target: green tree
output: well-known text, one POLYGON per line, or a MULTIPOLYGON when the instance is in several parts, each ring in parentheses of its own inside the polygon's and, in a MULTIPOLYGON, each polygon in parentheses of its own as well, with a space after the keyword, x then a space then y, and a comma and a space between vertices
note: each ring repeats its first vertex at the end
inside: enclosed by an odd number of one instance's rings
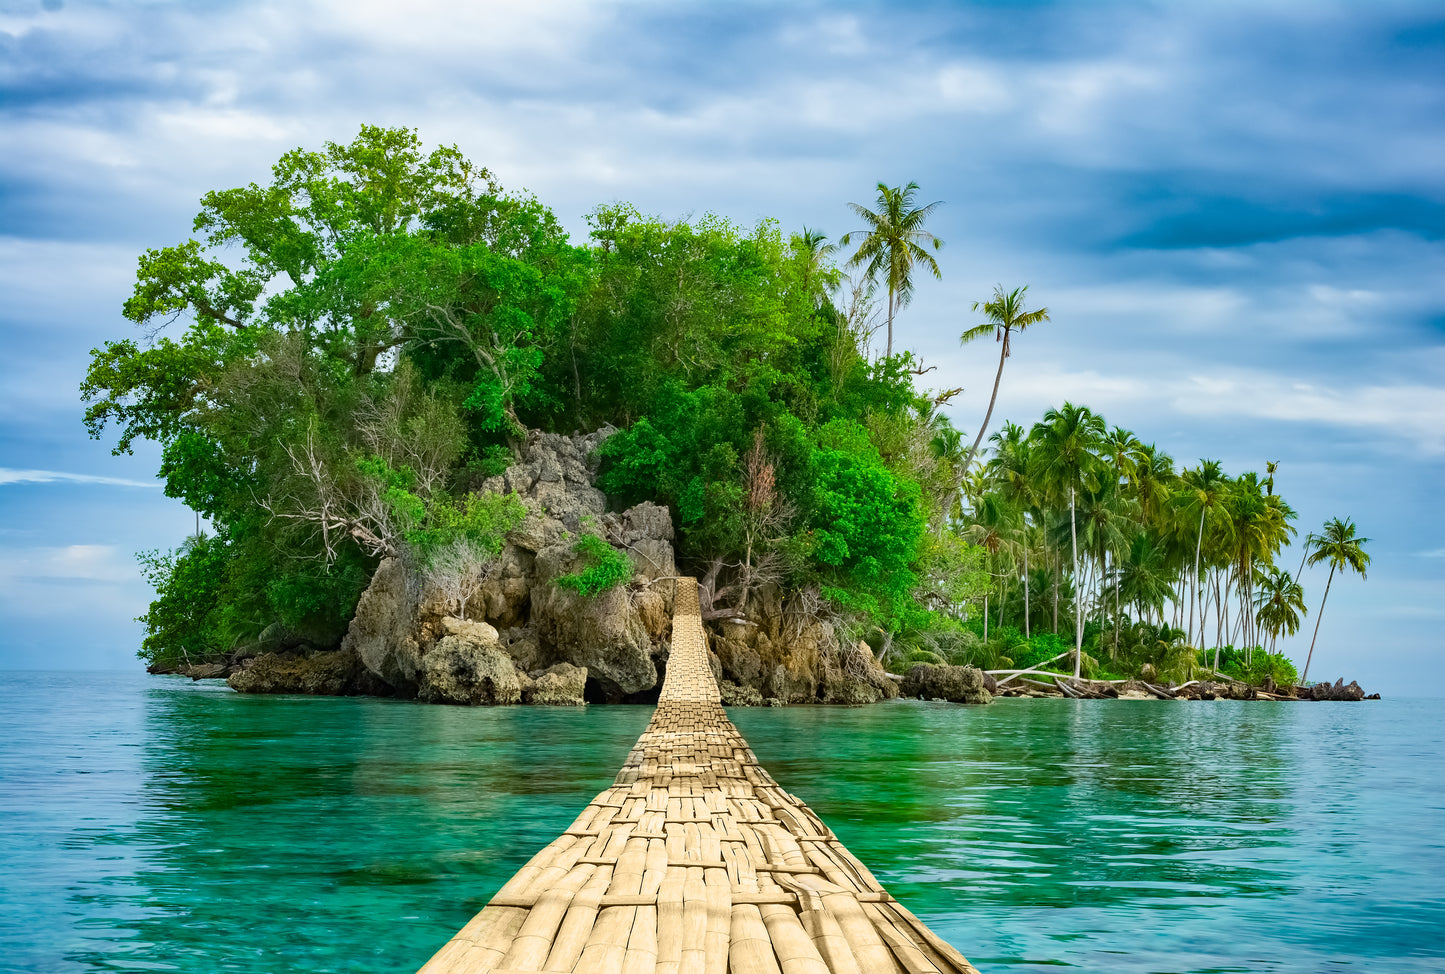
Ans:
POLYGON ((1257 577, 1258 590, 1255 595, 1256 616, 1261 628, 1270 638, 1270 653, 1274 652, 1275 642, 1280 634, 1293 635, 1298 632, 1303 617, 1307 612, 1303 588, 1288 572, 1271 566, 1258 572, 1257 577))
POLYGON ((890 187, 881 182, 877 186, 877 211, 871 210, 857 203, 849 203, 850 208, 865 222, 865 228, 844 234, 839 243, 846 248, 855 234, 862 237, 857 250, 848 261, 848 266, 863 266, 870 277, 886 282, 888 295, 886 358, 893 355, 893 323, 895 312, 910 303, 914 292, 913 273, 915 266, 922 266, 941 280, 941 272, 936 261, 926 248, 941 249, 942 241, 923 227, 942 201, 936 201, 920 207, 914 204, 919 185, 913 181, 902 187, 890 187))
POLYGON ((992 300, 985 302, 975 302, 972 307, 974 312, 982 311, 989 320, 962 332, 959 344, 964 345, 992 333, 1000 344, 1000 358, 986 414, 973 444, 964 460, 961 475, 965 474, 987 430, 996 401, 1004 364, 1011 352, 1011 340, 1014 332, 1021 334, 1030 327, 1041 322, 1050 320, 1047 307, 1025 312, 1024 303, 1027 285, 1006 293, 1001 285, 997 285, 992 300))
POLYGON ((1094 483, 1100 468, 1100 461, 1096 452, 1105 434, 1106 426, 1104 419, 1085 407, 1065 402, 1061 408, 1048 410, 1031 433, 1040 481, 1056 502, 1067 496, 1075 592, 1075 678, 1081 676, 1083 628, 1083 594, 1080 590, 1076 509, 1078 495, 1094 483))
POLYGON ((1327 561, 1331 566, 1312 638, 1309 652, 1301 680, 1306 681, 1324 609, 1336 570, 1357 572, 1364 579, 1371 559, 1363 547, 1371 540, 1356 535, 1356 527, 1352 519, 1331 518, 1324 525, 1320 533, 1314 540, 1314 549, 1308 557, 1308 562, 1312 565, 1327 561))
POLYGON ((1185 637, 1192 645, 1202 641, 1203 621, 1201 610, 1199 638, 1195 635, 1194 624, 1195 608, 1199 604, 1198 589, 1206 517, 1221 507, 1229 484, 1218 461, 1202 459, 1199 468, 1185 471, 1181 476, 1181 490, 1176 496, 1177 507, 1182 516, 1181 523, 1187 523, 1195 510, 1198 514, 1193 572, 1189 577, 1191 587, 1189 621, 1185 637))

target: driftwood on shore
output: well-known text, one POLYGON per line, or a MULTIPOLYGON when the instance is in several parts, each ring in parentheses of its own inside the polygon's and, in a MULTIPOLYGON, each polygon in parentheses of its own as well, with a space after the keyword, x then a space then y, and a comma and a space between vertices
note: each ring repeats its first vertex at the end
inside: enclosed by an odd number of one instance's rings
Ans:
POLYGON ((1137 679, 1103 680, 1076 680, 1065 674, 1031 670, 1012 672, 1018 684, 1008 687, 999 681, 998 696, 1052 696, 1073 699, 1147 699, 1151 697, 1162 700, 1224 700, 1284 702, 1297 701, 1351 701, 1380 699, 1379 694, 1366 695, 1356 682, 1323 683, 1308 687, 1300 686, 1280 687, 1267 680, 1260 688, 1238 680, 1192 680, 1179 684, 1157 684, 1137 679), (1036 673, 1038 680, 1022 676, 1027 672, 1036 673))

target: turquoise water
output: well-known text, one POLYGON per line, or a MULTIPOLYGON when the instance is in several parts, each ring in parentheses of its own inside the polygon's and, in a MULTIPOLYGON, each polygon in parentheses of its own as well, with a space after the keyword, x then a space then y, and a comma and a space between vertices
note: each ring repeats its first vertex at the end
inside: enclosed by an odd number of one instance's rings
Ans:
MULTIPOLYGON (((902 701, 873 707, 735 710, 732 715, 774 777, 812 805, 893 892, 985 971, 1276 972, 1445 970, 1445 719, 1437 701, 1296 705, 1005 700, 985 709, 902 701)), ((219 685, 140 674, 0 674, 0 971, 369 972, 414 970, 485 902, 491 892, 607 784, 649 716, 649 707, 466 709, 361 699, 239 697, 219 685)))

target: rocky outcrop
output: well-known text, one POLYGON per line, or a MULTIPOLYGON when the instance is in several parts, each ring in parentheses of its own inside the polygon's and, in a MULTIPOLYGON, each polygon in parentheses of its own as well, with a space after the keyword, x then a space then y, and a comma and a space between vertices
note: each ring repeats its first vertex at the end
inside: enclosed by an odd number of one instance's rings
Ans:
MULTIPOLYGON (((1318 701, 1360 701, 1367 699, 1363 690, 1355 680, 1346 685, 1341 677, 1332 685, 1328 683, 1321 683, 1308 688, 1298 688, 1300 699, 1318 701)), ((1373 695, 1370 699, 1378 699, 1378 695, 1373 695)))
POLYGON ((489 643, 481 643, 461 635, 449 635, 440 640, 425 656, 417 697, 425 702, 468 705, 497 704, 515 704, 521 702, 521 683, 511 658, 501 650, 494 639, 489 643))
POLYGON ((958 666, 920 663, 911 667, 904 676, 900 689, 903 696, 963 703, 986 704, 992 702, 992 696, 984 685, 983 672, 975 666, 958 666))
POLYGON ((523 702, 539 705, 583 705, 588 670, 565 663, 559 663, 536 675, 535 679, 529 678, 529 685, 523 692, 523 702))
POLYGON ((265 653, 247 660, 228 677, 228 684, 238 692, 258 694, 300 694, 346 696, 357 695, 391 696, 392 688, 374 676, 352 650, 343 649, 306 655, 275 653, 265 653))
POLYGON ((422 650, 417 638, 417 594, 399 558, 387 558, 380 563, 367 589, 361 597, 341 649, 355 654, 365 668, 377 678, 404 696, 415 695, 420 674, 422 650))
MULTIPOLYGON (((653 645, 647 630, 623 587, 614 587, 593 596, 586 596, 549 582, 542 582, 533 592, 533 621, 539 638, 552 646, 557 659, 586 669, 602 695, 615 700, 653 688, 659 681, 659 674, 652 658, 653 645)), ((571 567, 552 575, 565 574, 571 567)))
POLYGON ((824 621, 790 609, 775 588, 765 587, 750 602, 745 613, 709 623, 711 648, 721 664, 720 683, 725 680, 741 687, 756 688, 763 697, 790 703, 826 703, 853 704, 869 703, 898 696, 897 686, 880 667, 865 644, 846 644, 836 629, 824 621))
MULTIPOLYGON (((397 696, 455 704, 579 704, 583 701, 645 701, 656 697, 670 648, 676 563, 673 525, 668 507, 645 502, 622 511, 607 511, 607 498, 595 485, 597 447, 614 431, 607 428, 591 434, 570 436, 533 432, 520 447, 517 461, 501 475, 470 483, 473 490, 516 493, 527 513, 508 537, 480 590, 467 602, 467 619, 450 618, 448 607, 426 594, 417 574, 397 557, 381 561, 340 646, 374 684, 397 696), (583 534, 596 534, 628 558, 634 571, 630 582, 587 597, 556 581, 591 566, 575 545, 583 534)), ((868 703, 898 695, 897 684, 881 669, 866 646, 849 644, 832 625, 788 606, 776 588, 758 591, 737 618, 710 621, 710 663, 730 705, 801 703, 868 703)), ((305 656, 301 635, 278 625, 267 630, 256 651, 288 659, 305 656)), ((238 689, 287 685, 279 671, 297 664, 267 661, 256 674, 277 673, 276 680, 247 677, 233 683, 238 689)))
MULTIPOLYGON (((519 460, 499 476, 487 479, 482 485, 482 490, 500 493, 514 492, 522 498, 534 501, 539 512, 574 534, 582 531, 584 518, 601 516, 606 511, 607 497, 593 484, 597 467, 596 448, 616 430, 610 426, 589 434, 569 436, 533 431, 521 447, 519 460)), ((547 525, 538 521, 524 527, 524 534, 537 551, 550 542, 547 525)))
POLYGON ((741 686, 728 680, 719 681, 720 700, 724 706, 763 706, 763 696, 756 688, 748 686, 741 686))

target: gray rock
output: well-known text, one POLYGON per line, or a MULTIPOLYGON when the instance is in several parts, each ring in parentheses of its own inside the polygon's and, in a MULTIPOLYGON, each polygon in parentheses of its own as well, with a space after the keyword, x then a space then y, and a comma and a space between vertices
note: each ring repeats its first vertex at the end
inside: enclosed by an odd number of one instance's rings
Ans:
POLYGON ((762 706, 763 698, 760 692, 754 687, 741 686, 728 680, 724 680, 719 683, 720 699, 724 706, 762 706))
POLYGON ((367 589, 361 598, 340 649, 354 653, 368 671, 388 685, 407 695, 414 693, 417 687, 421 662, 421 648, 417 640, 417 611, 415 594, 410 590, 402 564, 397 558, 387 558, 380 563, 367 589))
POLYGON ((982 671, 974 666, 957 666, 920 663, 911 667, 904 676, 900 689, 904 696, 946 700, 952 702, 986 704, 992 702, 992 695, 985 689, 982 671))
POLYGON ((537 705, 566 705, 579 706, 584 704, 584 691, 588 673, 587 669, 560 662, 535 677, 530 688, 523 693, 524 702, 537 705))
POLYGON ((214 662, 181 667, 178 672, 195 680, 223 678, 227 678, 233 669, 229 664, 220 662, 214 662))
POLYGON ((511 657, 518 668, 528 672, 543 669, 552 662, 550 653, 543 649, 532 627, 514 627, 499 633, 499 645, 511 657))
POLYGON ((532 620, 539 638, 552 647, 558 660, 585 668, 607 696, 617 699, 656 687, 659 676, 651 658, 653 644, 638 611, 623 587, 617 586, 588 597, 555 584, 549 580, 578 570, 582 565, 569 544, 546 548, 537 556, 538 581, 532 592, 532 620))
POLYGON ((417 697, 425 702, 474 705, 519 703, 521 699, 521 686, 511 657, 501 650, 494 639, 489 643, 477 642, 463 635, 449 635, 438 642, 424 657, 417 697))
POLYGON ((269 653, 247 660, 228 677, 228 684, 237 692, 253 694, 363 695, 390 696, 390 688, 367 669, 354 652, 344 649, 305 656, 269 653))

